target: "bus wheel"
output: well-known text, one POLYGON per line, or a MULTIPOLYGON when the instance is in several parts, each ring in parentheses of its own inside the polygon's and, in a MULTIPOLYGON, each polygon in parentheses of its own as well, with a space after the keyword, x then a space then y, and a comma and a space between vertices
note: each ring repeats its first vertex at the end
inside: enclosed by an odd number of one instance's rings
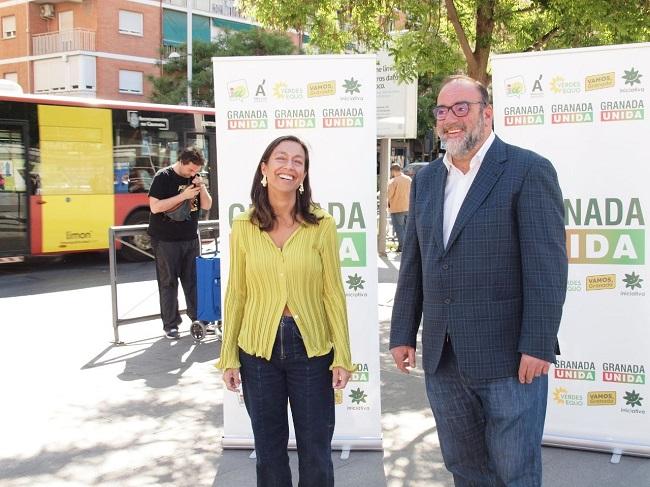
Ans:
MULTIPOLYGON (((152 254, 151 241, 150 236, 146 234, 142 234, 131 237, 125 237, 124 240, 144 251, 152 254)), ((132 262, 145 261, 150 260, 148 256, 125 245, 123 245, 120 250, 120 256, 126 260, 132 262)), ((149 223, 149 210, 138 210, 129 215, 125 222, 125 225, 130 225, 145 224, 149 223)))

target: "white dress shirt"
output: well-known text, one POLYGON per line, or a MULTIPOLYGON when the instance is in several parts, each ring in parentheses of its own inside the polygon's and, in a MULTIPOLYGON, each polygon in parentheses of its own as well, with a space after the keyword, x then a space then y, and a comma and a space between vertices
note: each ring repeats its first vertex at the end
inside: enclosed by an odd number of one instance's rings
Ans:
POLYGON ((445 188, 444 205, 443 234, 443 241, 446 248, 453 227, 462 204, 478 172, 484 157, 495 139, 495 135, 492 131, 489 136, 479 150, 470 161, 470 165, 469 171, 465 174, 454 166, 448 153, 443 156, 443 162, 448 171, 445 188))

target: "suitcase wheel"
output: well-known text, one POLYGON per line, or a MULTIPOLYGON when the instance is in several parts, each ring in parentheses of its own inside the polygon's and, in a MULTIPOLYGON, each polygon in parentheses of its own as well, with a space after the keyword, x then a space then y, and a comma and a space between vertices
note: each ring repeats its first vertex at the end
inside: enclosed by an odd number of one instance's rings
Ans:
POLYGON ((190 331, 191 335, 196 341, 200 341, 204 339, 206 334, 206 330, 204 324, 199 321, 195 321, 191 324, 190 331))

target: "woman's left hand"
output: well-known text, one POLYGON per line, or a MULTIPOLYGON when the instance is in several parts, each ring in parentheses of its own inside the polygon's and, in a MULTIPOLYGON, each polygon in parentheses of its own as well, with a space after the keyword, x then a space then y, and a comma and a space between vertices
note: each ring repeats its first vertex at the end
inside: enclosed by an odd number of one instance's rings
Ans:
POLYGON ((341 367, 333 367, 332 372, 332 385, 334 389, 344 389, 350 379, 351 373, 347 370, 341 367))

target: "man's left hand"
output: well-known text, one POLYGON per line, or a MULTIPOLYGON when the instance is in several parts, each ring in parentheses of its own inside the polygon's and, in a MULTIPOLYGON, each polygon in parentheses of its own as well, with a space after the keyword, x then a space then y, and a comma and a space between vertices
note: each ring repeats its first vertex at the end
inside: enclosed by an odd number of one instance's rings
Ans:
POLYGON ((518 377, 521 384, 527 383, 531 384, 534 378, 539 377, 543 374, 548 374, 550 363, 541 359, 526 354, 522 354, 519 368, 518 377))
POLYGON ((198 175, 195 175, 192 181, 193 184, 197 187, 202 187, 204 186, 204 182, 202 177, 201 176, 197 174, 198 175))

